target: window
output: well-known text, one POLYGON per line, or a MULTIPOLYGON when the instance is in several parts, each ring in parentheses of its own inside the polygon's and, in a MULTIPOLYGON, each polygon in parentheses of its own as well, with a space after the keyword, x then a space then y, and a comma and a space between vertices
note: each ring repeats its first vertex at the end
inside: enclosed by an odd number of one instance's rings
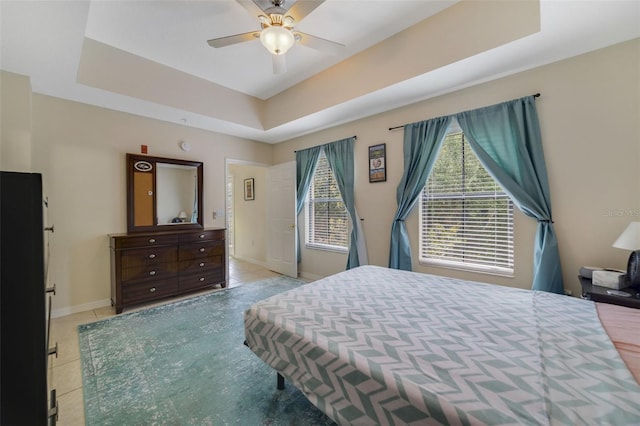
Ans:
POLYGON ((323 151, 319 157, 313 180, 308 193, 306 207, 306 246, 316 248, 329 250, 348 251, 348 215, 340 194, 334 175, 329 166, 326 156, 323 151))
POLYGON ((431 175, 421 195, 420 212, 420 262, 448 267, 505 275, 513 275, 513 204, 505 192, 486 171, 466 141, 463 132, 459 131, 447 134, 431 175))

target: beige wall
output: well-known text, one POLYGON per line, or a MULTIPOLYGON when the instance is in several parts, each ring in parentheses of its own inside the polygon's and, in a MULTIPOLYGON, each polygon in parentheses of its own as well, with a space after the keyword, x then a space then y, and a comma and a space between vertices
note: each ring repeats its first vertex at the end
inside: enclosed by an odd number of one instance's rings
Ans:
MULTIPOLYGON (((109 304, 110 295, 108 234, 126 231, 125 200, 125 152, 138 152, 141 144, 149 145, 149 155, 201 160, 205 163, 204 226, 225 226, 224 213, 213 219, 212 211, 225 212, 225 159, 232 159, 262 164, 277 164, 293 160, 295 150, 356 135, 356 203, 363 222, 371 264, 388 265, 390 223, 395 212, 395 190, 402 173, 402 131, 388 132, 389 127, 488 105, 539 92, 537 103, 551 189, 555 225, 558 235, 566 288, 579 295, 576 273, 581 264, 623 268, 629 254, 610 245, 631 220, 640 220, 640 177, 637 173, 640 157, 640 40, 636 40, 425 101, 273 146, 31 93, 28 78, 2 72, 2 170, 8 165, 43 173, 45 189, 50 200, 50 222, 57 230, 51 237, 51 275, 59 290, 54 302, 54 316, 109 304), (388 174, 386 183, 369 184, 367 174, 367 146, 387 143, 388 174), (15 109, 15 120, 6 128, 7 104, 15 109), (179 150, 178 141, 186 140, 194 147, 188 154, 179 150), (19 149, 5 150, 6 140, 17 141, 19 149)), ((531 281, 531 264, 535 222, 519 214, 515 226, 516 271, 514 279, 463 273, 415 264, 414 270, 528 288, 531 281)), ((309 277, 324 276, 344 269, 346 255, 304 249, 300 273, 309 277)), ((415 231, 412 241, 415 259, 417 252, 417 210, 407 221, 408 228, 415 231)))
POLYGON ((4 171, 31 172, 31 87, 30 78, 1 70, 0 75, 0 169, 4 171))
POLYGON ((108 234, 126 232, 125 152, 140 153, 140 144, 148 145, 148 155, 204 161, 204 226, 225 227, 225 215, 220 213, 214 221, 212 211, 225 212, 225 179, 226 157, 251 161, 270 161, 272 149, 270 145, 113 111, 41 95, 33 94, 32 156, 33 171, 42 172, 50 201, 50 222, 55 224, 55 233, 51 239, 51 272, 58 288, 58 294, 54 299, 53 314, 58 315, 108 304, 110 296, 110 278, 108 234), (193 149, 189 152, 180 151, 179 140, 189 141, 193 149))
MULTIPOLYGON (((598 265, 625 269, 629 253, 610 246, 630 220, 640 220, 640 177, 637 172, 640 156, 640 39, 628 42, 425 101, 409 106, 285 142, 274 146, 274 164, 292 160, 296 150, 356 135, 356 205, 363 222, 370 263, 384 266, 388 265, 390 225, 396 209, 395 191, 402 174, 402 130, 388 132, 390 127, 489 105, 539 92, 543 95, 536 102, 539 115, 550 184, 553 212, 566 288, 576 295, 581 294, 576 276, 581 265, 598 265), (379 143, 387 143, 388 176, 386 183, 369 183, 367 173, 367 147, 379 143)), ((416 260, 418 249, 418 212, 416 208, 407 221, 407 226, 412 235, 414 270, 525 288, 530 288, 532 272, 533 241, 536 223, 522 214, 517 215, 515 225, 515 277, 509 278, 459 272, 446 269, 419 265, 416 260)), ((322 276, 343 270, 347 257, 339 254, 305 250, 300 268, 302 275, 322 276)))

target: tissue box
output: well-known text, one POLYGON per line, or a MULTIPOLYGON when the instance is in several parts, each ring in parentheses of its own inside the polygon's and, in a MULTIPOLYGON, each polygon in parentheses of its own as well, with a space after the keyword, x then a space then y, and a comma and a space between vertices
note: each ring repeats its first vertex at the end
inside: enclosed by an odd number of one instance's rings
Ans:
POLYGON ((624 280, 619 278, 624 275, 624 272, 607 270, 596 270, 592 272, 592 284, 594 285, 618 290, 623 287, 624 280))

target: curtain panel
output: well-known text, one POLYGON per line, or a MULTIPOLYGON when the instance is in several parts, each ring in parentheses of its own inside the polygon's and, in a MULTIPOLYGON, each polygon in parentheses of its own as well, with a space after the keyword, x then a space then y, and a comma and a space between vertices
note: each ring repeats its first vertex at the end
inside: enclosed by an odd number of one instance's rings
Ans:
POLYGON ((563 294, 564 288, 557 239, 553 226, 549 186, 534 95, 495 105, 456 114, 455 117, 467 138, 470 146, 488 172, 505 190, 519 209, 526 215, 538 221, 534 245, 533 274, 532 289, 563 294))
POLYGON ((430 174, 453 117, 448 116, 409 124, 404 126, 403 150, 404 154, 404 171, 396 192, 397 210, 392 223, 390 247, 389 267, 404 270, 412 270, 412 260, 410 241, 406 227, 405 220, 413 208, 430 174))
MULTIPOLYGON (((318 159, 322 149, 321 145, 307 149, 296 151, 296 191, 297 195, 296 202, 296 217, 300 214, 304 205, 307 193, 310 187, 315 171, 318 159)), ((301 262, 301 254, 299 244, 296 244, 296 253, 297 261, 301 262)), ((298 226, 297 233, 297 241, 300 241, 300 231, 298 226)))
POLYGON ((355 136, 328 144, 323 147, 329 166, 333 172, 341 195, 352 224, 350 239, 348 259, 346 269, 350 269, 362 265, 368 264, 368 257, 361 222, 356 210, 354 188, 354 150, 355 136))
POLYGON ((296 206, 296 215, 300 214, 304 205, 305 199, 314 175, 318 159, 322 150, 322 146, 318 146, 307 149, 296 151, 296 189, 297 193, 296 206))

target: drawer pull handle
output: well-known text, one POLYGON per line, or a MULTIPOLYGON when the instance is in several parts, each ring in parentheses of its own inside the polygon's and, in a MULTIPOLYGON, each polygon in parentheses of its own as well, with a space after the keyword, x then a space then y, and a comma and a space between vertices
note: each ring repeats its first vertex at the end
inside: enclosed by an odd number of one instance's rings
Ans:
POLYGON ((205 265, 204 261, 203 263, 202 261, 199 265, 200 267, 204 267, 205 265))
POLYGON ((151 259, 153 259, 157 256, 154 254, 150 254, 149 257, 151 259))
POLYGON ((148 290, 152 293, 156 291, 156 289, 157 288, 153 287, 148 290))
POLYGON ((198 280, 201 282, 205 281, 205 279, 206 278, 202 277, 198 280))
POLYGON ((200 248, 199 250, 200 252, 204 252, 205 250, 205 248, 200 248))
POLYGON ((204 239, 205 238, 205 234, 201 234, 200 233, 199 238, 204 239))
POLYGON ((153 276, 156 275, 156 271, 151 271, 150 270, 149 275, 153 276))
POLYGON ((149 238, 149 243, 153 244, 154 243, 157 241, 153 238, 151 238, 150 240, 149 238))

